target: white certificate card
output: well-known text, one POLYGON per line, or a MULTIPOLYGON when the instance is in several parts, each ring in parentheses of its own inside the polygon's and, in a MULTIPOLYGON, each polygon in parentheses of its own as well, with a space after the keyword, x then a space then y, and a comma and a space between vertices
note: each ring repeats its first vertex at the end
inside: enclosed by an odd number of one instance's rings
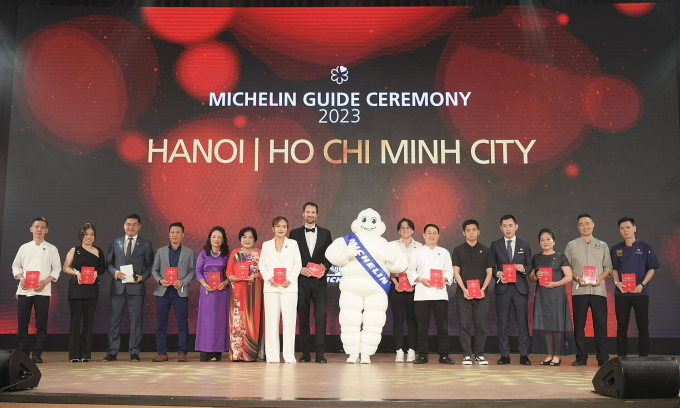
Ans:
POLYGON ((125 277, 122 282, 125 283, 129 283, 134 282, 134 275, 133 266, 131 265, 121 265, 120 270, 124 275, 125 273, 125 277))

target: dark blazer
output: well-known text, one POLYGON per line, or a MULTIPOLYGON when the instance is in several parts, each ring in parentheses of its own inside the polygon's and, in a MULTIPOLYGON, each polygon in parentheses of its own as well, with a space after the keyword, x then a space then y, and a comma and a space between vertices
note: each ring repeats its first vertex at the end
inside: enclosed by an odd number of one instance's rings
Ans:
MULTIPOLYGON (((532 256, 529 243, 517 237, 515 244, 514 256, 512 260, 508 259, 506 244, 506 240, 504 237, 492 242, 490 248, 493 255, 496 268, 494 271, 495 278, 497 271, 502 271, 504 264, 523 264, 527 274, 517 273, 517 281, 515 284, 520 294, 529 295, 529 286, 527 276, 531 271, 532 263, 532 256)), ((508 285, 502 282, 496 282, 494 289, 494 294, 499 295, 504 293, 508 285)))
POLYGON ((134 295, 141 296, 145 295, 145 288, 144 281, 150 277, 154 259, 154 255, 151 241, 142 238, 138 236, 129 261, 125 257, 124 245, 126 240, 125 236, 116 239, 112 242, 107 253, 107 271, 112 278, 109 294, 122 295, 126 290, 129 295, 134 295), (143 281, 138 283, 130 283, 124 284, 121 280, 113 278, 115 272, 120 270, 120 265, 132 264, 135 275, 142 275, 143 281))
MULTIPOLYGON (((325 254, 327 248, 331 245, 332 241, 330 231, 317 225, 317 241, 314 249, 314 253, 310 254, 305 235, 305 226, 290 231, 289 238, 295 240, 298 244, 302 263, 302 267, 306 267, 309 262, 317 264, 323 264, 328 271, 332 264, 326 259, 325 254)), ((328 281, 323 277, 321 278, 307 277, 300 274, 298 278, 298 286, 306 286, 310 284, 310 281, 315 281, 317 284, 326 285, 328 281)))

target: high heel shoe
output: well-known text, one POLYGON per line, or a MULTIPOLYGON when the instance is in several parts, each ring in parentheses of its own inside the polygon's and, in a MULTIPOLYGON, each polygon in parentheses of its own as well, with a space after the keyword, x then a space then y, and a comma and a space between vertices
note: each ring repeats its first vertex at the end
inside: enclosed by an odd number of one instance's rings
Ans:
POLYGON ((561 363, 561 358, 556 362, 551 361, 549 364, 551 366, 559 366, 561 363))
POLYGON ((550 357, 540 363, 540 365, 546 365, 544 366, 550 365, 550 364, 552 361, 553 357, 551 355, 550 357))

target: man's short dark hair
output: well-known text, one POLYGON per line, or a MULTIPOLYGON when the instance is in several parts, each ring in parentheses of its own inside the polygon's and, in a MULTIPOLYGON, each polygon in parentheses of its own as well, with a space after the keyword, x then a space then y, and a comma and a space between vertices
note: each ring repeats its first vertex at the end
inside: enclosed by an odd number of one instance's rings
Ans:
POLYGON ((593 219, 589 214, 585 213, 582 213, 577 216, 577 223, 582 218, 590 218, 592 221, 593 219))
POLYGON ((48 221, 43 217, 37 217, 33 219, 31 223, 31 228, 36 221, 40 221, 45 222, 47 227, 48 227, 48 221))
POLYGON ((618 222, 619 228, 623 222, 629 222, 633 225, 631 226, 635 226, 635 220, 631 217, 624 216, 624 217, 618 220, 618 222))
POLYGON ((471 219, 467 219, 463 224, 463 231, 465 231, 467 226, 470 225, 475 225, 479 230, 479 223, 475 220, 471 219))
POLYGON ((505 214, 507 215, 503 215, 500 220, 500 224, 504 223, 503 222, 503 221, 512 219, 513 221, 513 223, 517 224, 516 218, 513 215, 509 214, 505 214))
POLYGON ((422 231, 426 232, 426 231, 429 227, 433 227, 437 230, 438 234, 440 231, 439 227, 437 225, 433 224, 427 224, 424 228, 424 230, 422 231))
POLYGON ((316 203, 312 202, 306 202, 303 206, 303 212, 305 211, 307 206, 311 206, 315 207, 317 213, 319 212, 318 205, 316 203))
POLYGON ((402 222, 406 222, 408 226, 409 227, 413 230, 415 230, 415 228, 414 224, 412 220, 405 218, 403 218, 398 222, 397 227, 397 232, 399 232, 401 227, 402 222))
POLYGON ((169 231, 170 231, 172 227, 180 227, 182 229, 182 233, 184 233, 185 230, 183 224, 180 222, 173 222, 169 227, 169 231))
POLYGON ((128 219, 136 219, 141 226, 141 220, 140 216, 135 213, 130 213, 125 216, 125 221, 128 219))

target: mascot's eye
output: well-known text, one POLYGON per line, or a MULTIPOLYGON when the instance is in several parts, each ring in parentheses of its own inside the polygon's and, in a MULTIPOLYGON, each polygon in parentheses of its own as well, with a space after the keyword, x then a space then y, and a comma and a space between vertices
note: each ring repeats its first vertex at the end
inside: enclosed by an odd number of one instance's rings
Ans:
POLYGON ((372 223, 375 224, 377 223, 377 220, 374 216, 371 220, 372 223))
POLYGON ((365 216, 361 218, 361 222, 363 223, 367 222, 365 221, 367 220, 365 216))

